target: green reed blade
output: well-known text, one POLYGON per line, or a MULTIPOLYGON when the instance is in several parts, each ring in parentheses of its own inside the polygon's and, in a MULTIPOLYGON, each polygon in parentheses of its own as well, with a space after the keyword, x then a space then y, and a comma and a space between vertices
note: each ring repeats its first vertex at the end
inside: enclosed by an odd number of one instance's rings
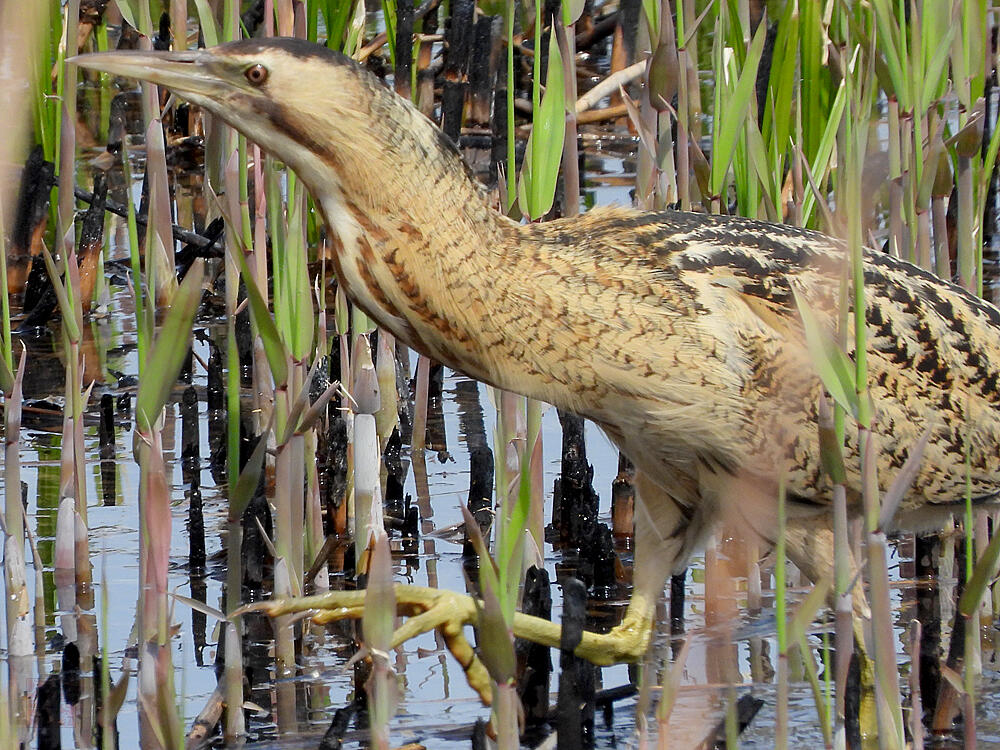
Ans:
POLYGON ((191 267, 175 295, 162 327, 153 344, 151 358, 140 383, 135 409, 137 428, 142 432, 149 432, 167 400, 175 382, 182 363, 187 354, 192 324, 202 296, 202 284, 204 277, 204 262, 199 258, 191 267))
POLYGON ((859 414, 859 402, 855 387, 855 366, 829 333, 823 329, 805 299, 793 287, 793 293, 798 311, 802 320, 807 344, 812 362, 824 386, 836 402, 848 412, 855 415, 859 414))
MULTIPOLYGON (((754 37, 746 56, 746 61, 735 84, 717 86, 716 126, 713 130, 713 144, 710 182, 709 187, 712 196, 720 196, 724 187, 725 179, 737 147, 738 138, 750 111, 751 98, 754 94, 757 73, 767 32, 762 23, 754 37)), ((717 74, 721 77, 723 72, 721 68, 722 52, 719 48, 717 74)), ((730 68, 730 80, 736 73, 734 63, 730 68)))
POLYGON ((563 149, 565 133, 565 88, 563 66, 556 34, 551 32, 549 40, 549 52, 546 83, 544 95, 540 95, 541 81, 534 80, 535 99, 540 99, 540 105, 534 110, 531 133, 526 147, 518 191, 521 210, 533 220, 537 220, 546 214, 553 204, 563 149))
POLYGON ((213 47, 219 44, 220 40, 218 26, 208 0, 195 0, 195 4, 197 11, 199 26, 207 47, 213 47))

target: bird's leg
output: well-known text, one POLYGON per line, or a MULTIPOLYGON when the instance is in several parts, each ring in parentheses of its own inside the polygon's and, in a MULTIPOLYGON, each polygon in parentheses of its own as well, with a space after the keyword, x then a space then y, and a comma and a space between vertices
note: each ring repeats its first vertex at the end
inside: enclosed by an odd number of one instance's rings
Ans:
MULTIPOLYGON (((621 624, 606 633, 583 632, 581 641, 574 651, 576 655, 600 666, 636 661, 642 657, 649 642, 653 626, 653 616, 655 612, 655 599, 650 601, 641 595, 633 595, 621 624)), ((559 648, 561 640, 561 625, 541 618, 515 612, 512 630, 516 637, 553 648, 559 648)))
MULTIPOLYGON (((397 584, 394 588, 398 613, 408 618, 393 634, 391 649, 414 637, 434 629, 442 635, 448 648, 465 671, 468 682, 487 705, 492 700, 490 676, 463 632, 465 625, 476 625, 480 605, 471 596, 439 589, 397 584)), ((645 652, 652 626, 653 605, 641 598, 632 600, 624 622, 608 634, 585 632, 575 652, 579 656, 601 665, 637 660, 645 652)), ((235 615, 258 610, 272 617, 297 613, 310 614, 317 625, 347 619, 359 619, 363 616, 366 591, 333 591, 318 595, 254 603, 241 608, 235 615)), ((515 613, 512 630, 514 636, 554 648, 560 648, 561 625, 538 617, 515 613)))
POLYGON ((606 634, 584 633, 583 639, 575 651, 577 655, 599 665, 639 661, 645 654, 653 633, 656 604, 662 594, 667 578, 682 566, 693 542, 701 533, 700 515, 694 521, 686 515, 678 504, 658 485, 649 479, 643 471, 637 471, 634 483, 636 491, 635 556, 633 568, 633 592, 622 622, 606 634))
MULTIPOLYGON (((714 476, 711 487, 726 520, 734 528, 743 528, 773 545, 777 540, 778 521, 777 510, 777 488, 772 482, 749 476, 724 477, 714 476)), ((803 515, 802 510, 791 507, 785 532, 786 554, 806 577, 815 582, 825 579, 833 580, 835 551, 831 517, 813 513, 803 515)), ((851 579, 855 583, 851 589, 853 646, 860 667, 861 699, 858 718, 863 736, 873 736, 877 731, 876 708, 874 686, 874 666, 868 654, 863 624, 870 618, 870 610, 853 555, 849 554, 851 579)), ((836 608, 835 594, 831 593, 830 606, 836 608)))
MULTIPOLYGON (((870 620, 870 609, 861 579, 857 562, 849 551, 850 574, 853 585, 851 590, 853 645, 858 661, 861 693, 858 719, 862 737, 877 738, 877 710, 874 680, 874 664, 867 651, 864 624, 870 620)), ((835 553, 834 536, 832 524, 813 522, 808 524, 792 523, 786 531, 787 555, 807 577, 816 582, 822 577, 832 578, 835 553)))
MULTIPOLYGON (((439 589, 397 584, 394 589, 398 613, 409 618, 395 631, 391 644, 393 648, 418 635, 433 630, 441 632, 453 654, 466 671, 470 682, 484 698, 490 693, 483 668, 462 633, 464 625, 475 625, 478 620, 478 605, 471 596, 439 589)), ((637 660, 643 655, 650 638, 655 610, 656 594, 651 595, 638 584, 622 623, 607 634, 584 632, 580 643, 574 651, 577 655, 599 665, 604 665, 637 660)), ((241 608, 237 614, 261 610, 270 617, 307 612, 318 625, 345 619, 360 619, 363 615, 366 591, 333 591, 318 595, 254 603, 241 608)), ((512 630, 514 636, 553 648, 560 648, 562 626, 545 619, 517 612, 514 616, 512 630)), ((639 551, 643 545, 637 545, 637 560, 641 558, 639 551)), ((651 581, 655 576, 646 577, 651 581)))
MULTIPOLYGON (((575 651, 577 655, 599 665, 638 661, 645 654, 653 630, 656 601, 662 593, 666 579, 674 570, 689 538, 687 531, 690 525, 678 506, 640 474, 636 479, 637 509, 642 516, 636 531, 636 556, 634 570, 634 591, 622 623, 606 634, 585 632, 575 651)), ((449 649, 465 670, 468 681, 486 703, 490 700, 490 684, 488 674, 463 633, 464 626, 477 624, 479 605, 472 597, 445 590, 398 584, 394 587, 398 613, 409 618, 394 632, 391 648, 432 629, 442 634, 449 649)), ((336 620, 362 618, 366 592, 362 591, 335 591, 313 596, 255 603, 242 608, 239 612, 262 611, 272 617, 297 613, 309 613, 315 622, 322 624, 336 620)), ((515 612, 512 626, 513 636, 554 648, 560 648, 561 626, 548 620, 515 612)))
MULTIPOLYGON (((652 636, 657 601, 662 594, 666 579, 681 566, 694 538, 700 534, 700 516, 693 522, 668 494, 641 471, 637 471, 635 479, 636 498, 635 559, 633 569, 633 590, 629 605, 621 623, 606 634, 585 632, 574 654, 602 666, 625 662, 638 662, 645 654, 652 636)), ((514 633, 519 637, 556 648, 560 645, 560 625, 525 615, 515 614, 514 633)))

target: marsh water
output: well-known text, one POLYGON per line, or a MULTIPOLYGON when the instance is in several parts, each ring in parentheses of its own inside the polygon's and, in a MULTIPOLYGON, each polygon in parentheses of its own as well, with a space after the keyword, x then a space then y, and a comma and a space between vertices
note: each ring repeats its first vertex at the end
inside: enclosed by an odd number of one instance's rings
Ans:
MULTIPOLYGON (((111 307, 90 319, 86 328, 87 382, 96 382, 87 409, 88 504, 89 544, 94 571, 97 641, 104 648, 113 681, 136 667, 133 629, 139 577, 138 467, 133 457, 133 431, 128 395, 134 396, 137 355, 130 294, 116 273, 121 253, 121 225, 116 219, 111 230, 111 307), (101 396, 115 399, 114 455, 101 454, 98 435, 101 396)), ((190 382, 175 387, 163 434, 173 500, 170 588, 181 597, 173 603, 175 685, 185 726, 190 727, 216 689, 220 627, 211 617, 187 604, 185 597, 222 609, 227 492, 211 471, 205 363, 210 361, 215 320, 202 319, 194 342, 190 382), (197 475, 203 509, 207 570, 189 568, 191 468, 197 475), (198 460, 185 473, 181 447, 184 440, 180 404, 185 389, 197 395, 198 460)), ((697 746, 722 727, 728 706, 748 695, 762 702, 740 741, 744 747, 770 747, 774 740, 776 639, 766 582, 763 609, 757 615, 746 614, 746 580, 736 586, 740 617, 731 627, 706 627, 704 555, 698 552, 685 583, 684 636, 693 642, 668 730, 673 747, 697 746)), ((423 471, 415 471, 404 445, 405 492, 419 509, 421 533, 417 552, 394 558, 396 581, 466 591, 467 573, 458 526, 470 483, 470 451, 460 412, 482 409, 486 436, 493 436, 496 412, 486 388, 446 369, 439 414, 428 428, 436 441, 424 455, 423 471)), ((53 574, 53 544, 59 500, 60 415, 63 378, 56 324, 20 338, 28 349, 25 412, 21 455, 29 518, 44 566, 46 650, 37 660, 39 682, 64 670, 64 647, 79 627, 78 612, 61 609, 53 574)), ((293 730, 279 735, 274 713, 273 642, 266 617, 248 619, 246 662, 249 740, 267 748, 316 748, 337 710, 350 704, 356 689, 355 671, 347 662, 355 650, 350 628, 308 628, 295 679, 296 713, 293 730)), ((392 664, 403 688, 391 727, 395 745, 416 742, 432 748, 469 748, 475 721, 490 717, 439 639, 432 632, 409 641, 392 654, 392 664)), ((629 146, 618 140, 615 149, 591 149, 586 161, 586 203, 628 203, 621 175, 631 170, 629 146)), ((596 747, 639 747, 636 725, 637 696, 630 695, 597 708, 594 737, 596 747)), ((905 633, 915 607, 911 540, 894 547, 896 634, 901 674, 909 672, 905 633)), ((979 703, 979 747, 1000 746, 999 692, 989 631, 984 638, 984 672, 979 703)), ((601 520, 609 523, 611 486, 618 472, 618 453, 600 432, 588 425, 587 450, 601 502, 601 520)), ((813 693, 799 672, 791 688, 791 740, 806 747, 822 745, 813 693)), ((548 520, 553 483, 560 471, 561 428, 555 410, 544 411, 542 433, 548 520)), ((134 684, 116 722, 121 748, 139 746, 134 684)), ((611 601, 592 602, 596 626, 604 627, 625 609, 627 588, 611 601)), ((598 670, 597 690, 627 686, 636 676, 625 665, 598 670)), ((545 545, 545 565, 553 581, 558 581, 574 551, 545 545)), ((74 747, 78 715, 64 700, 60 705, 62 746, 74 747)), ((670 626, 663 611, 652 670, 671 652, 670 626)), ((354 719, 343 736, 346 746, 364 746, 367 736, 363 717, 354 719)), ((817 622, 812 639, 818 664, 821 659, 822 633, 830 629, 817 622)), ((652 712, 645 716, 651 738, 661 731, 652 712)), ((626 539, 617 545, 621 562, 631 563, 626 539)), ((940 746, 962 745, 959 736, 939 737, 940 746)), ((559 587, 555 587, 553 619, 560 616, 559 587)), ((943 612, 947 632, 950 608, 943 612)))
MULTIPOLYGON (((93 573, 93 610, 85 613, 64 605, 54 571, 54 546, 60 497, 60 435, 64 378, 57 320, 19 338, 28 350, 21 456, 29 522, 42 562, 44 652, 37 655, 31 670, 37 685, 62 674, 64 689, 58 705, 61 746, 82 746, 80 706, 66 701, 70 644, 85 633, 104 650, 112 681, 134 674, 116 724, 120 748, 139 747, 134 621, 139 588, 138 466, 134 458, 135 435, 130 403, 135 397, 138 368, 134 314, 125 268, 128 251, 123 221, 112 217, 109 227, 109 305, 86 320, 84 337, 85 383, 95 382, 86 409, 88 544, 93 573), (102 451, 99 430, 101 397, 110 397, 114 419, 113 452, 102 451)), ((649 670, 658 686, 663 668, 684 638, 691 642, 670 724, 658 726, 654 707, 642 709, 639 696, 627 693, 598 707, 593 742, 599 748, 643 747, 636 723, 645 724, 649 743, 665 732, 672 747, 714 746, 731 705, 751 697, 757 710, 739 739, 742 747, 765 748, 774 746, 777 644, 769 575, 765 573, 760 612, 747 611, 747 578, 734 582, 736 617, 720 625, 710 611, 719 604, 706 594, 705 550, 699 550, 685 579, 682 629, 661 609, 649 670)), ((222 321, 208 313, 198 318, 189 378, 175 387, 165 417, 163 439, 173 502, 169 586, 174 593, 171 646, 180 716, 188 729, 218 687, 221 625, 192 601, 222 610, 228 500, 223 478, 212 464, 210 389, 205 364, 212 360, 222 321), (204 570, 190 567, 192 537, 202 538, 192 524, 192 476, 201 502, 206 560, 204 570), (181 401, 195 399, 193 424, 182 417, 181 401)), ((419 510, 420 534, 416 550, 402 550, 395 535, 394 577, 399 582, 464 591, 470 587, 459 527, 470 484, 470 447, 462 416, 481 408, 486 438, 492 440, 497 415, 487 388, 445 369, 440 402, 428 429, 436 439, 417 464, 403 445, 403 492, 419 510)), ((294 686, 294 718, 283 716, 281 734, 276 720, 277 692, 271 624, 264 616, 246 617, 245 659, 248 740, 263 749, 317 748, 337 711, 351 704, 359 685, 350 659, 357 651, 351 627, 305 628, 295 677, 280 681, 294 686)), ((395 649, 390 660, 402 688, 391 727, 393 746, 419 742, 429 748, 469 748, 476 722, 490 717, 441 640, 430 632, 395 649)), ((632 204, 637 138, 609 134, 586 140, 583 205, 632 204)), ((901 680, 910 673, 907 633, 919 591, 938 585, 943 593, 935 619, 947 644, 955 579, 945 574, 934 582, 914 580, 913 540, 905 537, 893 547, 892 570, 896 644, 901 680)), ((997 672, 997 631, 989 625, 983 631, 984 673, 978 685, 978 747, 1000 747, 1000 676, 997 672)), ((823 746, 815 699, 802 671, 793 669, 789 721, 790 742, 802 747, 823 746)), ((618 452, 598 430, 587 426, 587 458, 594 468, 593 485, 601 498, 599 521, 610 523, 611 487, 619 472, 618 452)), ((562 434, 558 415, 550 408, 543 414, 542 433, 546 520, 550 518, 553 485, 560 472, 562 434)), ((624 611, 631 554, 627 538, 616 541, 621 585, 611 600, 591 600, 592 627, 606 628, 624 611)), ((574 567, 576 550, 548 543, 541 550, 549 577, 556 582, 574 567)), ((597 690, 613 690, 636 681, 636 671, 623 665, 597 670, 597 690)), ((824 675, 822 645, 833 626, 825 619, 813 623, 809 656, 824 675)), ((346 747, 365 747, 368 737, 363 714, 352 719, 343 735, 346 747)), ((133 137, 134 175, 142 174, 142 142, 133 137)), ((933 739, 941 747, 963 746, 959 732, 933 739)), ((706 551, 709 558, 730 554, 727 539, 706 551)), ((176 184, 188 183, 198 167, 175 171, 176 184)), ((553 620, 561 616, 561 600, 557 584, 553 586, 553 620)), ((87 153, 78 182, 88 184, 91 174, 86 162, 87 153)), ((805 583, 790 590, 795 601, 809 590, 805 583)), ((29 561, 28 586, 34 592, 36 571, 29 561)), ((408 371, 412 373, 416 355, 404 353, 408 371)), ((554 654, 553 706, 559 655, 554 654)), ((334 573, 334 586, 343 582, 344 573, 334 573)), ((138 184, 128 191, 138 204, 138 184)))

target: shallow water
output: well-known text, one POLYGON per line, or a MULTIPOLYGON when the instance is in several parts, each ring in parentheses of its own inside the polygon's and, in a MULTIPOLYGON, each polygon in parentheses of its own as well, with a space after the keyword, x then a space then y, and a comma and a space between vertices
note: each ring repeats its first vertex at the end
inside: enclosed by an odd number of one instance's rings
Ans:
MULTIPOLYGON (((96 421, 98 399, 107 392, 116 398, 135 389, 128 384, 138 371, 129 292, 116 285, 108 316, 93 319, 87 330, 92 351, 85 380, 98 382, 87 410, 86 452, 90 468, 87 483, 91 559, 94 567, 98 643, 107 647, 112 679, 136 665, 129 647, 139 580, 138 468, 132 457, 133 432, 129 415, 119 414, 110 505, 101 479, 96 421)), ((732 628, 706 628, 703 558, 698 556, 686 581, 685 624, 693 643, 668 732, 675 746, 695 746, 722 720, 730 700, 750 693, 764 703, 741 740, 745 748, 773 746, 775 693, 773 671, 776 649, 773 616, 768 608, 756 619, 745 615, 732 628)), ((249 717, 250 739, 267 748, 315 748, 336 709, 347 705, 355 688, 353 670, 345 666, 354 646, 336 630, 311 629, 296 684, 297 731, 278 739, 272 708, 275 701, 268 622, 252 617, 247 649, 252 688, 246 699, 262 708, 249 717)), ((463 520, 459 509, 469 490, 469 451, 459 427, 458 387, 467 381, 460 375, 446 370, 442 406, 446 450, 426 453, 427 498, 409 470, 403 492, 415 497, 421 510, 421 536, 416 557, 395 559, 396 580, 462 591, 467 590, 459 537, 450 531, 463 520)), ((490 715, 466 683, 462 671, 433 634, 425 634, 397 649, 392 660, 404 690, 392 726, 394 744, 421 741, 433 748, 468 748, 473 723, 490 715)), ((222 609, 223 548, 227 510, 225 490, 217 486, 209 469, 205 370, 196 363, 192 383, 199 395, 200 483, 204 506, 208 575, 193 577, 188 569, 187 505, 180 456, 179 386, 166 416, 164 440, 174 497, 170 585, 177 593, 222 609)), ((61 642, 76 631, 75 613, 58 609, 53 576, 53 543, 58 505, 59 417, 46 419, 28 412, 22 436, 22 480, 27 484, 28 512, 44 565, 46 592, 45 653, 36 670, 39 681, 62 668, 61 642)), ((177 690, 185 727, 189 727, 216 687, 217 624, 178 600, 171 619, 178 627, 172 641, 177 690)), ((620 140, 588 155, 585 205, 632 202, 624 175, 635 172, 630 160, 635 144, 620 140)), ((57 335, 50 333, 24 341, 29 348, 26 399, 39 399, 62 393, 63 379, 57 335)), ((595 733, 597 747, 640 747, 635 728, 636 697, 616 702, 607 722, 598 710, 595 733)), ((602 433, 588 427, 588 458, 594 466, 594 485, 602 498, 602 521, 609 522, 610 487, 617 473, 618 454, 602 433)), ((810 747, 821 744, 813 695, 800 678, 791 692, 791 742, 810 747)), ((980 747, 1000 746, 1000 698, 996 673, 988 672, 982 680, 978 730, 980 747)), ((555 410, 548 409, 542 422, 547 501, 559 470, 561 433, 555 410)), ((134 681, 118 720, 121 748, 138 747, 138 725, 134 681)), ((902 583, 894 592, 899 621, 895 634, 902 673, 909 669, 903 646, 912 600, 902 583)), ((617 666, 600 670, 598 687, 611 688, 629 683, 629 668, 617 666)), ((62 745, 74 746, 74 713, 62 702, 62 745)), ((548 573, 555 581, 563 557, 547 543, 543 552, 548 573)), ((495 420, 485 387, 477 387, 490 440, 495 420)), ((347 732, 348 747, 364 744, 364 724, 347 732)), ((206 342, 195 341, 195 358, 207 361, 211 352, 206 342)), ((661 621, 659 653, 666 652, 667 622, 661 621)), ((957 746, 960 740, 946 737, 940 746, 957 746)), ((553 617, 559 619, 560 598, 555 595, 553 617)), ((657 731, 655 717, 647 715, 653 737, 657 731)))
MULTIPOLYGON (((773 742, 774 683, 752 667, 751 653, 763 653, 772 666, 776 650, 773 616, 768 608, 756 619, 745 618, 733 634, 704 629, 705 607, 700 557, 687 581, 686 628, 694 640, 670 730, 675 743, 686 736, 694 745, 723 718, 728 700, 750 692, 765 703, 741 740, 746 747, 766 747, 773 742), (737 680, 733 691, 718 681, 722 670, 737 680)), ((86 448, 94 469, 88 477, 90 539, 97 600, 99 642, 108 646, 113 678, 124 665, 136 666, 126 655, 138 586, 137 466, 131 456, 132 430, 126 419, 117 428, 115 504, 103 505, 95 425, 88 426, 86 448), (99 603, 106 593, 107 610, 99 603)), ((473 722, 489 715, 467 685, 458 665, 430 633, 398 648, 392 660, 404 689, 392 727, 394 743, 422 741, 429 747, 467 748, 473 722)), ((465 378, 447 371, 444 383, 443 417, 448 452, 428 452, 426 464, 430 501, 416 560, 395 560, 396 580, 465 591, 460 539, 448 531, 462 520, 458 505, 467 496, 469 477, 468 451, 459 429, 456 388, 465 378)), ((313 629, 301 676, 294 680, 299 701, 297 733, 278 739, 270 710, 274 687, 257 672, 248 700, 263 708, 250 719, 251 738, 270 748, 315 747, 336 709, 346 705, 354 689, 353 671, 343 665, 352 651, 347 639, 313 629)), ((203 457, 201 474, 210 575, 192 579, 187 568, 187 511, 179 457, 180 423, 175 404, 168 411, 164 438, 173 484, 174 504, 170 584, 177 592, 222 608, 222 537, 226 516, 225 494, 214 483, 203 457)), ((172 619, 179 627, 172 641, 177 687, 187 727, 215 689, 216 625, 178 601, 172 619)), ((23 479, 28 484, 29 512, 51 586, 51 554, 56 517, 58 474, 58 436, 38 426, 26 426, 22 439, 23 479)), ((616 702, 609 727, 598 710, 596 737, 598 747, 637 747, 634 697, 616 702)), ((588 430, 588 456, 595 468, 595 486, 602 495, 602 520, 608 521, 607 499, 617 468, 617 454, 604 436, 590 426, 588 430)), ((795 682, 791 695, 792 740, 814 746, 821 742, 812 694, 803 682, 795 682)), ((103 367, 126 373, 134 370, 135 360, 129 331, 114 330, 115 315, 96 326, 107 350, 118 350, 103 367)), ((60 636, 71 626, 72 613, 59 611, 49 595, 44 674, 60 670, 60 636)), ((998 738, 996 674, 988 672, 983 679, 979 729, 980 747, 989 747, 998 738)), ((548 409, 542 421, 547 493, 559 471, 560 428, 554 410, 548 409)), ((118 718, 122 748, 139 745, 133 681, 130 697, 118 718)), ((200 394, 201 456, 208 456, 203 374, 196 366, 193 384, 200 394)), ((630 679, 626 666, 601 669, 598 688, 623 685, 630 679)), ((58 359, 42 353, 43 340, 32 347, 31 360, 43 370, 58 371, 58 359)), ((909 607, 903 604, 905 588, 894 589, 900 621, 896 642, 902 643, 909 607)), ((73 746, 72 714, 63 703, 63 746, 73 746)), ((489 436, 495 423, 484 387, 478 388, 489 436)), ((554 581, 561 555, 546 544, 546 566, 554 581)), ((247 649, 261 655, 260 666, 267 669, 267 641, 247 649)), ((405 493, 419 497, 412 471, 407 474, 405 493)), ((364 732, 353 728, 344 738, 363 742, 364 732)), ((207 345, 195 344, 195 355, 208 359, 207 345)), ((559 596, 555 596, 553 617, 558 620, 559 596)), ((101 387, 117 395, 128 389, 101 387)), ((661 651, 665 646, 665 626, 661 626, 661 651)), ((901 670, 909 668, 904 655, 900 654, 901 670)))

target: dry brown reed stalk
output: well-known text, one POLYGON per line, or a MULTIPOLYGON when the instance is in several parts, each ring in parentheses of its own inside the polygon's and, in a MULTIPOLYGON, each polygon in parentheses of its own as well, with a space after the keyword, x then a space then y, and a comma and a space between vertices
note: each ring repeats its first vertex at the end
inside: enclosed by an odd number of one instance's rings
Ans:
POLYGON ((418 355, 416 367, 416 385, 414 397, 414 410, 411 441, 411 454, 416 462, 423 460, 423 454, 426 444, 427 415, 429 383, 429 373, 432 361, 424 355, 418 355))

